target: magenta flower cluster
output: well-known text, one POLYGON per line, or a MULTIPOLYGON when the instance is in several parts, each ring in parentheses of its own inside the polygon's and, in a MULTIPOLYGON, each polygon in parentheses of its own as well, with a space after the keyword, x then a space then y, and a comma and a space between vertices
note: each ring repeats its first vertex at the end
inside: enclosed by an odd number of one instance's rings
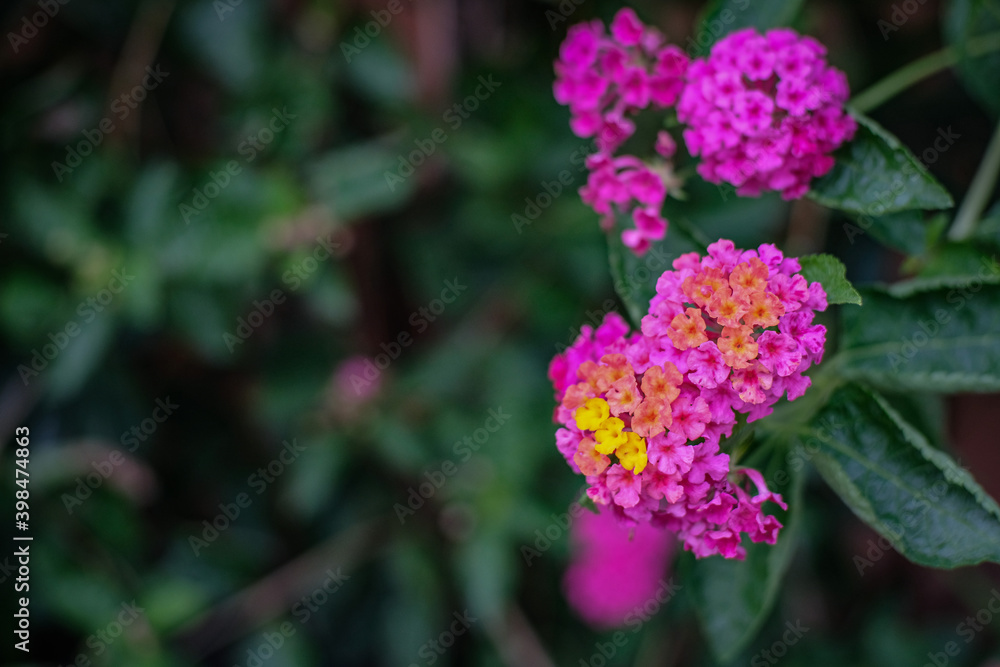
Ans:
POLYGON ((702 156, 697 172, 710 183, 731 183, 740 195, 756 196, 765 191, 779 191, 784 199, 797 199, 808 193, 811 179, 826 174, 835 164, 831 152, 854 135, 857 122, 843 111, 850 91, 844 73, 825 64, 826 49, 815 40, 789 29, 773 29, 762 35, 749 28, 732 33, 714 45, 708 59, 693 62, 686 75, 687 84, 677 107, 678 119, 688 126, 683 135, 690 154, 702 156))
POLYGON ((659 131, 653 147, 656 156, 648 160, 615 153, 635 132, 634 116, 642 110, 676 108, 677 119, 688 127, 682 133, 689 154, 701 157, 697 170, 707 182, 732 184, 740 195, 756 196, 765 191, 778 191, 786 199, 796 199, 808 192, 810 181, 833 168, 832 151, 853 137, 857 122, 843 111, 849 93, 845 74, 825 64, 825 47, 788 29, 774 29, 761 36, 752 28, 732 33, 714 45, 708 58, 692 61, 654 29, 643 25, 631 9, 618 11, 607 35, 600 20, 570 27, 555 65, 554 98, 571 109, 571 129, 580 137, 595 137, 596 152, 588 158, 589 179, 580 192, 582 199, 600 215, 603 228, 613 228, 615 212, 630 215, 635 227, 623 231, 622 242, 640 255, 665 235, 668 223, 662 211, 665 198, 683 185, 672 169, 676 143, 667 131, 659 131))
POLYGON ((659 606, 673 593, 666 580, 666 572, 676 549, 676 541, 670 533, 648 524, 630 528, 621 524, 609 513, 583 512, 573 525, 571 531, 572 558, 563 580, 567 600, 573 609, 590 625, 599 629, 608 629, 642 621, 651 614, 647 606, 652 599, 659 606))
MULTIPOLYGON (((651 241, 663 239, 668 227, 661 210, 667 194, 670 176, 664 165, 649 165, 633 156, 615 157, 615 152, 636 131, 631 116, 648 107, 663 109, 676 104, 683 87, 683 77, 690 61, 680 48, 667 44, 659 32, 642 24, 631 9, 623 9, 616 16, 607 35, 600 20, 570 27, 555 66, 557 77, 554 87, 555 100, 570 107, 572 129, 580 137, 595 137, 596 152, 588 158, 589 180, 581 192, 582 199, 601 216, 605 226, 613 225, 614 207, 633 215, 636 227, 623 233, 623 241, 637 252, 645 252, 651 241)), ((656 147, 661 156, 668 159, 674 154, 675 144, 667 133, 661 132, 656 147)))
POLYGON ((781 523, 761 509, 770 500, 785 508, 780 495, 770 492, 758 470, 731 466, 729 455, 720 450, 720 438, 731 436, 739 414, 746 415, 748 423, 768 415, 779 398, 797 399, 812 382, 803 372, 823 358, 826 327, 813 324, 814 312, 827 308, 826 294, 819 283, 807 284, 797 260, 785 257, 774 245, 764 244, 756 250, 738 250, 731 241, 721 240, 709 246, 705 258, 693 252, 678 258, 659 280, 641 331, 630 334, 628 325, 615 313, 609 313, 598 328, 585 327, 572 346, 552 360, 548 373, 556 393, 557 447, 575 472, 586 475, 590 499, 628 525, 651 523, 676 533, 686 547, 698 557, 720 554, 727 558, 743 558, 742 533, 755 542, 775 543, 781 523), (617 446, 611 459, 609 442, 617 446))

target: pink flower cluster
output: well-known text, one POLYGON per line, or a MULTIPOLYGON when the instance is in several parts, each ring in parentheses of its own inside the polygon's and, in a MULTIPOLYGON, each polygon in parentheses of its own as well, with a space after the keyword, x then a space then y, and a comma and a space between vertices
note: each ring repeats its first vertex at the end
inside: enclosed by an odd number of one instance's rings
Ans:
MULTIPOLYGON (((585 202, 613 225, 613 205, 625 212, 632 211, 636 227, 623 233, 623 241, 638 253, 645 252, 651 241, 663 239, 668 223, 662 216, 661 209, 667 193, 665 182, 671 180, 670 172, 661 165, 650 166, 633 156, 614 157, 614 153, 635 132, 635 125, 629 117, 648 107, 665 108, 677 103, 689 59, 678 47, 666 44, 659 32, 642 24, 631 9, 623 9, 615 16, 607 36, 600 20, 570 27, 555 67, 557 77, 554 87, 555 100, 571 109, 571 129, 580 137, 595 137, 597 152, 588 158, 589 179, 581 194, 585 202)), ((664 159, 672 158, 676 145, 667 132, 660 132, 656 149, 664 159)))
POLYGON ((676 549, 676 541, 670 533, 648 524, 631 529, 618 522, 611 513, 595 514, 584 511, 571 528, 572 559, 564 578, 564 588, 568 602, 587 623, 596 628, 603 629, 618 627, 650 616, 646 605, 653 601, 659 606, 673 593, 665 578, 667 569, 676 549), (609 586, 608 581, 614 581, 615 585, 609 586))
POLYGON ((658 157, 648 161, 632 155, 614 155, 635 130, 633 116, 646 108, 664 109, 676 107, 678 120, 688 125, 683 134, 689 153, 702 158, 697 171, 710 183, 730 182, 741 196, 756 196, 765 191, 779 191, 785 199, 796 199, 807 193, 811 179, 826 173, 833 167, 832 151, 853 137, 857 123, 842 109, 849 93, 845 74, 826 64, 824 46, 789 29, 774 29, 761 36, 752 27, 730 34, 714 45, 708 58, 692 62, 676 45, 667 44, 659 32, 642 24, 630 8, 618 11, 607 35, 600 20, 571 26, 555 64, 554 99, 570 108, 572 130, 580 137, 595 137, 596 152, 588 158, 589 179, 579 194, 602 218, 602 227, 613 228, 615 211, 631 215, 635 227, 624 231, 622 241, 638 255, 664 237, 668 224, 661 211, 667 196, 682 185, 672 170, 676 143, 666 131, 659 131, 654 147, 658 157))
POLYGON ((789 29, 772 29, 762 36, 751 27, 732 33, 715 44, 707 59, 693 62, 687 72, 686 83, 677 108, 678 119, 689 126, 683 135, 690 154, 703 156, 697 169, 702 177, 713 183, 726 182, 736 186, 739 195, 756 196, 767 190, 779 191, 784 199, 798 199, 807 193, 811 179, 827 173, 835 162, 830 153, 854 135, 857 122, 842 109, 850 93, 845 74, 825 63, 826 49, 815 40, 789 29))
POLYGON ((746 414, 748 423, 768 415, 779 398, 797 399, 812 382, 803 372, 822 359, 826 328, 812 323, 815 311, 826 309, 826 294, 819 283, 807 284, 797 260, 785 257, 774 245, 764 244, 756 250, 738 250, 731 241, 721 240, 709 246, 706 257, 691 252, 678 258, 659 280, 641 331, 630 334, 628 326, 617 313, 609 313, 597 330, 585 326, 572 346, 552 360, 548 371, 556 392, 557 446, 575 472, 587 475, 588 496, 628 525, 651 522, 675 532, 697 558, 716 554, 742 559, 741 534, 746 533, 752 541, 774 543, 781 525, 775 517, 764 514, 761 505, 770 500, 785 508, 780 496, 769 491, 758 470, 731 467, 728 454, 720 452, 720 438, 731 436, 739 414, 746 414))

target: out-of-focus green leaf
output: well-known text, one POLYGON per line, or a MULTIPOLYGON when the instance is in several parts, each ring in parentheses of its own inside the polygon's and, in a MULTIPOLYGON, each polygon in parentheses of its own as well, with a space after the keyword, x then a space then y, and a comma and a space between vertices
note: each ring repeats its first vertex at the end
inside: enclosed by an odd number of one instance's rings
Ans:
MULTIPOLYGON (((87 306, 83 311, 84 315, 73 320, 78 327, 76 336, 68 337, 69 328, 54 333, 57 337, 66 336, 67 346, 51 361, 51 367, 43 374, 51 396, 55 401, 74 396, 103 361, 114 339, 116 315, 111 311, 98 312, 92 307, 87 306)), ((47 344, 54 344, 46 340, 47 344)))
POLYGON ((239 4, 224 2, 212 2, 186 6, 177 20, 187 37, 185 41, 209 70, 227 87, 239 92, 246 92, 260 77, 260 73, 266 62, 267 55, 261 49, 264 42, 259 39, 259 31, 262 26, 264 6, 256 3, 244 2, 239 4))
POLYGON ((163 576, 147 583, 140 604, 145 610, 146 617, 155 630, 162 633, 168 632, 180 626, 206 607, 210 599, 202 589, 189 580, 174 576, 163 576))
MULTIPOLYGON (((1000 508, 971 477, 948 456, 928 443, 923 435, 903 420, 879 395, 856 385, 847 385, 836 390, 825 407, 818 412, 799 444, 808 453, 824 478, 858 516, 890 541, 899 552, 914 562, 931 567, 952 568, 988 561, 1000 562, 1000 508)), ((862 573, 864 562, 854 561, 862 573)))
POLYGON ((944 38, 959 55, 958 71, 964 84, 979 101, 996 116, 1000 114, 1000 87, 997 82, 1000 71, 1000 50, 994 48, 1000 41, 1000 3, 996 0, 951 0, 944 23, 944 38))
POLYGON ((810 197, 825 206, 872 217, 909 209, 946 209, 954 205, 950 195, 900 141, 874 121, 858 112, 852 112, 859 125, 853 140, 835 152, 836 164, 830 172, 813 182, 810 197))
POLYGON ((921 211, 910 209, 875 217, 853 214, 854 223, 844 223, 844 230, 852 244, 855 237, 867 233, 886 246, 899 250, 909 255, 918 256, 924 254, 943 229, 946 218, 942 215, 927 222, 921 211))
POLYGON ((481 614, 491 619, 501 618, 504 612, 506 603, 514 591, 515 561, 510 557, 514 550, 509 550, 501 532, 494 529, 486 534, 481 534, 459 549, 458 560, 458 568, 462 576, 466 591, 466 595, 474 614, 481 614))
POLYGON ((987 241, 1000 249, 1000 202, 998 202, 988 211, 984 214, 983 218, 976 228, 974 239, 987 241))
POLYGON ((859 309, 845 309, 842 350, 832 363, 837 371, 846 377, 863 379, 892 391, 932 389, 939 392, 987 392, 1000 390, 1000 285, 977 283, 914 292, 904 297, 896 297, 883 288, 868 288, 860 290, 866 306, 859 309))
POLYGON ((1000 283, 1000 247, 987 243, 972 241, 961 243, 947 243, 937 248, 927 258, 916 277, 903 283, 894 285, 890 290, 896 295, 911 293, 917 288, 924 289, 939 286, 944 287, 948 286, 961 287, 977 282, 990 283, 1000 283))
POLYGON ((167 163, 160 163, 140 171, 127 203, 125 214, 125 236, 135 246, 154 247, 166 235, 167 227, 174 227, 168 231, 176 232, 177 196, 177 166, 167 163))
MULTIPOLYGON (((315 195, 331 209, 339 219, 348 220, 394 209, 408 199, 414 190, 416 173, 428 157, 411 141, 398 146, 380 142, 369 142, 335 150, 311 164, 308 168, 310 186, 315 195), (419 156, 419 160, 409 161, 409 153, 419 156)), ((435 148, 440 149, 431 139, 427 139, 435 148)))
POLYGON ((292 480, 285 488, 289 502, 298 515, 310 520, 316 519, 338 486, 338 479, 346 461, 344 443, 341 438, 329 437, 315 440, 303 444, 309 452, 309 465, 296 466, 291 472, 292 480))

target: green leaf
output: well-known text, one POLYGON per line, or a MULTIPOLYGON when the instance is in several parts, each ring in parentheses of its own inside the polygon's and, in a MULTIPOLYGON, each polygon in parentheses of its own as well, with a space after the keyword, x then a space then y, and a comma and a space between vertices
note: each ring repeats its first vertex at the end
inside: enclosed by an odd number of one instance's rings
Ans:
POLYGON ((798 258, 802 268, 801 274, 810 282, 820 282, 827 294, 827 299, 829 304, 841 304, 846 303, 862 305, 862 297, 846 278, 846 271, 844 266, 836 257, 826 254, 817 254, 798 258))
POLYGON ((331 151, 307 167, 308 181, 311 190, 318 199, 331 208, 339 219, 349 220, 398 208, 414 192, 415 186, 413 175, 419 167, 405 166, 402 152, 397 155, 391 145, 375 141, 351 146, 331 151))
POLYGON ((689 53, 699 56, 705 54, 715 42, 726 34, 748 27, 754 27, 761 31, 776 27, 787 26, 795 20, 803 4, 803 0, 715 0, 708 5, 694 35, 688 41, 689 53))
MULTIPOLYGON (((842 351, 831 365, 847 378, 864 379, 891 390, 932 390, 943 393, 967 391, 984 392, 1000 390, 1000 285, 985 283, 982 279, 962 285, 925 290, 905 287, 895 288, 900 295, 911 288, 913 292, 901 297, 883 288, 861 289, 865 304, 863 309, 844 309, 843 316, 842 351)), ((994 280, 1000 268, 992 265, 994 280)))
POLYGON ((997 202, 990 210, 985 213, 983 218, 976 227, 975 237, 973 238, 990 242, 994 246, 1000 247, 1000 202, 997 202))
POLYGON ((628 264, 634 264, 634 260, 629 257, 631 251, 622 244, 616 229, 608 237, 609 259, 609 267, 615 290, 625 307, 630 321, 634 327, 640 326, 641 320, 648 310, 648 300, 651 296, 648 283, 637 285, 635 289, 629 287, 627 276, 633 272, 628 269, 628 264))
MULTIPOLYGON (((69 327, 71 322, 77 324, 77 335, 68 339, 69 343, 52 362, 52 366, 46 379, 51 397, 57 401, 68 400, 80 390, 104 361, 113 340, 115 331, 115 314, 111 312, 97 313, 94 308, 88 307, 81 311, 94 319, 90 322, 85 318, 78 320, 72 320, 65 326, 69 327)), ((65 329, 61 333, 67 334, 69 330, 65 329)))
POLYGON ((927 252, 928 248, 936 241, 947 221, 942 214, 927 221, 922 211, 910 209, 896 212, 873 218, 865 215, 855 214, 851 216, 856 221, 856 226, 849 223, 844 223, 844 229, 852 243, 855 236, 866 232, 882 244, 901 251, 912 256, 919 256, 927 252))
POLYGON ((894 293, 912 291, 912 285, 941 286, 965 286, 978 279, 984 282, 993 283, 1000 283, 1000 267, 998 263, 999 248, 991 244, 979 241, 958 243, 948 243, 936 249, 926 261, 915 279, 894 287, 894 293))
POLYGON ((996 0, 952 0, 944 24, 945 41, 956 51, 959 59, 957 69, 963 83, 973 96, 995 115, 1000 115, 1000 89, 997 85, 997 74, 1000 70, 1000 51, 995 48, 1000 40, 1000 3, 996 0))
MULTIPOLYGON (((858 516, 890 541, 895 549, 913 562, 931 567, 952 568, 987 561, 1000 561, 1000 508, 969 475, 948 456, 930 445, 921 433, 907 423, 878 394, 856 385, 847 385, 836 390, 797 444, 810 458, 826 481, 858 516)), ((861 553, 853 561, 863 574, 865 562, 861 553)))
MULTIPOLYGON (((790 508, 786 513, 775 506, 775 514, 784 525, 776 544, 751 543, 745 536, 742 544, 747 550, 746 558, 742 561, 717 557, 697 559, 687 552, 682 558, 681 567, 684 581, 694 602, 706 638, 713 652, 720 662, 728 662, 753 639, 773 607, 782 579, 794 550, 800 525, 802 476, 786 471, 791 483, 791 497, 784 497, 790 508)), ((783 468, 783 456, 772 455, 769 467, 764 469, 766 479, 771 485, 777 471, 783 468)))
POLYGON ((899 140, 871 119, 857 112, 852 112, 859 125, 854 139, 835 153, 836 163, 830 172, 813 182, 809 196, 820 204, 864 216, 862 220, 876 218, 892 212, 913 209, 945 209, 955 205, 950 195, 899 140))

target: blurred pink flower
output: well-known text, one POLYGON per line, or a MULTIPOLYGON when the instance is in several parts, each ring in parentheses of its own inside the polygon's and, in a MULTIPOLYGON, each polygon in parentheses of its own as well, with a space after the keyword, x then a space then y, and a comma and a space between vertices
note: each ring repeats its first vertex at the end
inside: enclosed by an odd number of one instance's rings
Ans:
POLYGON ((676 550, 676 539, 670 532, 648 524, 641 524, 631 529, 616 519, 611 508, 603 508, 599 515, 584 511, 571 528, 572 559, 564 578, 564 589, 570 606, 588 623, 596 628, 620 627, 633 619, 645 619, 648 613, 642 609, 652 600, 662 603, 671 592, 670 586, 665 584, 668 565, 676 550))
POLYGON ((377 396, 381 388, 381 372, 370 357, 358 355, 343 360, 334 372, 331 396, 333 404, 347 408, 353 408, 368 402, 377 396))

